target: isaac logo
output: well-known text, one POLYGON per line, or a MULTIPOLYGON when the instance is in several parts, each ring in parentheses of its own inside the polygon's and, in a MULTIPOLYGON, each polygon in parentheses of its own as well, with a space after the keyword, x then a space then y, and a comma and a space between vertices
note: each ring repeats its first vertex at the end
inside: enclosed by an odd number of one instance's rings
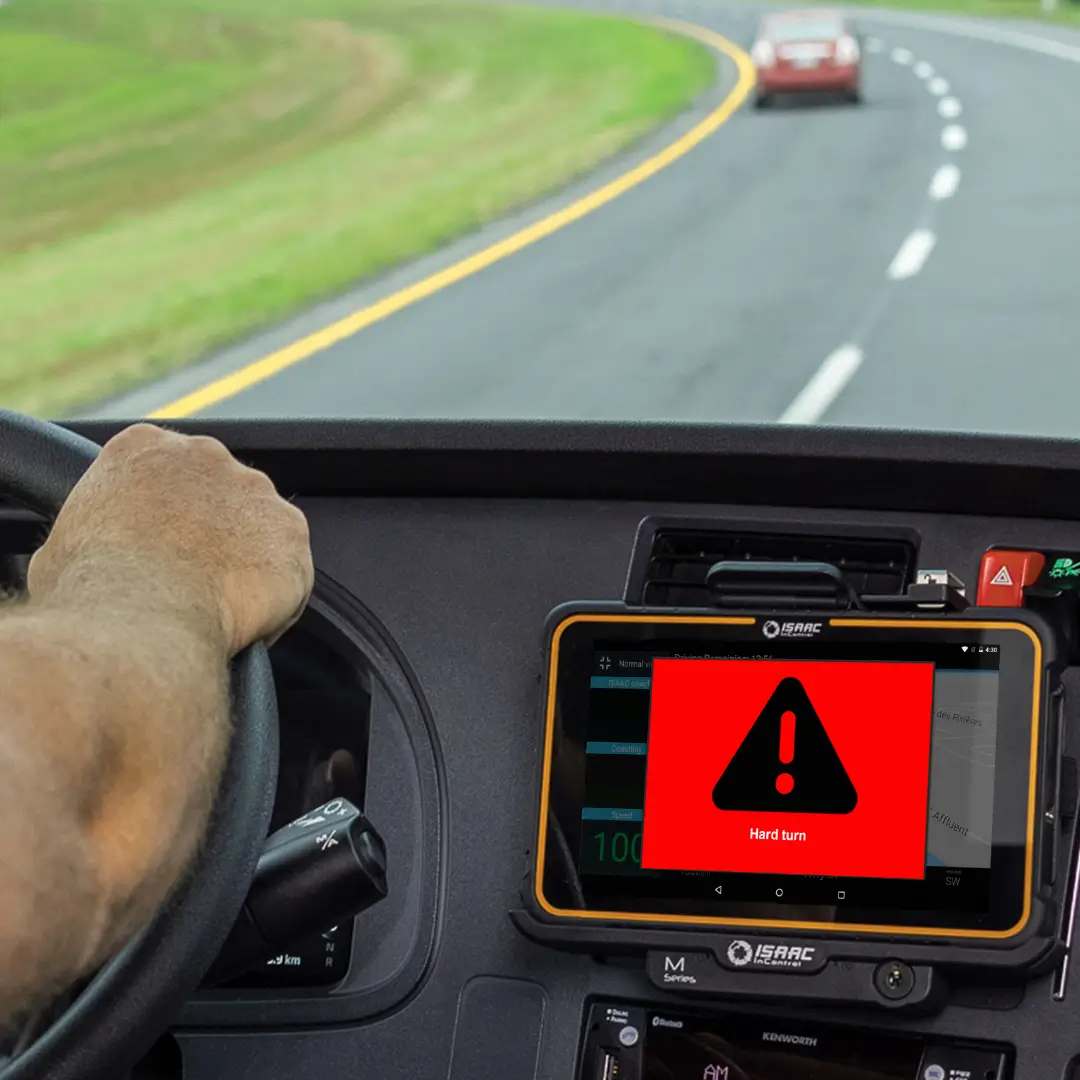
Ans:
POLYGON ((733 967, 742 968, 752 963, 756 966, 763 967, 801 968, 815 962, 815 947, 781 943, 760 943, 755 946, 743 939, 737 939, 730 942, 726 951, 727 960, 733 967))
POLYGON ((744 966, 752 960, 753 956, 753 949, 751 945, 744 940, 734 940, 729 945, 727 949, 727 956, 729 961, 733 966, 740 967, 744 966))
POLYGON ((768 620, 763 623, 761 629, 763 634, 769 641, 779 637, 792 638, 814 638, 820 634, 824 624, 820 622, 804 622, 788 621, 781 623, 775 620, 768 620))

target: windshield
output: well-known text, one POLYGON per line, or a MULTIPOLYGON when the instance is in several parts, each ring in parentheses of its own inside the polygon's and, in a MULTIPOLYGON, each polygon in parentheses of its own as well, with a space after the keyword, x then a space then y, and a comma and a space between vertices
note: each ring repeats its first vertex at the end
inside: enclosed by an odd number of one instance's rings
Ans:
POLYGON ((771 41, 779 43, 793 41, 833 40, 842 34, 842 24, 836 20, 786 19, 770 20, 766 25, 766 35, 771 41))
MULTIPOLYGON (((48 417, 525 418, 832 425, 1080 435, 1070 387, 1080 328, 1076 250, 1080 216, 1080 7, 1069 0, 902 0, 859 8, 837 50, 774 50, 756 39, 763 12, 756 3, 608 0, 527 3, 434 0, 2 0, 0 21, 0 404, 48 417)), ((769 23, 773 34, 835 36, 836 18, 805 12, 800 20, 769 23)))

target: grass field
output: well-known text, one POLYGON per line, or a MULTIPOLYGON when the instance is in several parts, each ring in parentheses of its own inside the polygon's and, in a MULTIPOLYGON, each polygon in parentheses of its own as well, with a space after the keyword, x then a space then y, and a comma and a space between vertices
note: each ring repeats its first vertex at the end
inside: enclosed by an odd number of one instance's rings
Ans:
POLYGON ((686 105, 713 80, 715 59, 699 44, 636 24, 553 10, 471 5, 440 0, 8 0, 0 16, 0 405, 53 416, 175 367, 365 276, 434 247, 585 170, 686 105))

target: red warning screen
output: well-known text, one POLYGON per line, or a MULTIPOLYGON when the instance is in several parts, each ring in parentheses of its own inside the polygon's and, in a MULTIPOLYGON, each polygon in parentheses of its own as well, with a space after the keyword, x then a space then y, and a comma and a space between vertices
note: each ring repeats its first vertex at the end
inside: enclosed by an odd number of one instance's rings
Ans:
POLYGON ((653 660, 641 865, 646 869, 920 879, 925 875, 926 840, 934 665, 928 662, 896 662, 673 659, 653 660))

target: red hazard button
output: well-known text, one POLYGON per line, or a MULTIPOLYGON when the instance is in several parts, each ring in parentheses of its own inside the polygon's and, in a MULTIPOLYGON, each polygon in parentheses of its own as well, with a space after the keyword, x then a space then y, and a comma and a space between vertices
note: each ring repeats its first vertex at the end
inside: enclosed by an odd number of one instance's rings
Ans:
POLYGON ((982 559, 978 585, 977 604, 981 606, 1002 607, 1019 607, 1023 605, 1023 587, 1034 583, 1041 573, 1045 563, 1045 555, 1034 551, 990 550, 985 553, 982 559))

